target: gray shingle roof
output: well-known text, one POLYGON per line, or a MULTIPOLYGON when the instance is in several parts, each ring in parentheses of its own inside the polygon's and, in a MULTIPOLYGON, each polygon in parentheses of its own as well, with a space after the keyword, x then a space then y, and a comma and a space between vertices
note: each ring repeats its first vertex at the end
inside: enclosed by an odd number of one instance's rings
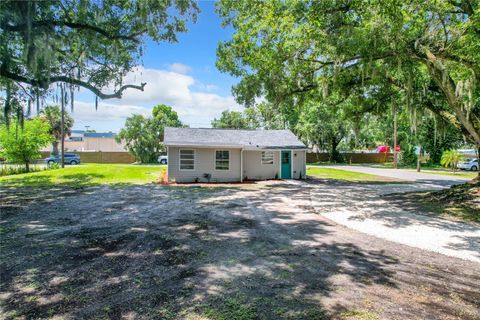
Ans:
POLYGON ((216 147, 221 146, 226 146, 248 148, 289 149, 303 149, 307 147, 289 130, 247 130, 225 129, 195 128, 165 128, 164 139, 164 144, 168 146, 200 146, 205 147, 212 146, 216 147))

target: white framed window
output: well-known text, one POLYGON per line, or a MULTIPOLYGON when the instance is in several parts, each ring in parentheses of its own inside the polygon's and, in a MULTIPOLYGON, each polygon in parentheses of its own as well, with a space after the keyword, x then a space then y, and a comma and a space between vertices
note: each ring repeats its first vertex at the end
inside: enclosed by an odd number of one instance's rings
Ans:
POLYGON ((180 149, 179 152, 179 166, 180 170, 194 170, 195 168, 195 150, 189 149, 180 149))
POLYGON ((229 170, 230 155, 230 151, 226 150, 216 150, 215 153, 215 170, 229 170))
POLYGON ((274 156, 273 151, 262 151, 261 158, 261 163, 264 164, 273 164, 274 162, 274 156))

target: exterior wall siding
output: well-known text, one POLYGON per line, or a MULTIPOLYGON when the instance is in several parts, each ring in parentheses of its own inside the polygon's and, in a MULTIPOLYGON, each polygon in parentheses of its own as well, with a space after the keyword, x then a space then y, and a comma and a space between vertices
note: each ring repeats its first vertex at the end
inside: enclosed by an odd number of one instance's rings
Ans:
POLYGON ((240 181, 240 149, 221 148, 196 148, 172 147, 171 145, 168 149, 168 175, 169 181, 184 182, 194 182, 198 178, 200 182, 207 182, 208 180, 204 176, 204 174, 211 174, 210 182, 233 182, 240 181), (194 170, 180 170, 179 161, 179 150, 182 149, 195 150, 195 163, 194 170), (230 151, 230 161, 229 170, 215 170, 215 150, 226 150, 230 151))
POLYGON ((243 151, 243 173, 244 179, 257 180, 263 180, 270 179, 279 178, 279 151, 273 151, 274 159, 273 164, 262 164, 261 159, 262 151, 243 151))
POLYGON ((303 150, 292 150, 292 178, 295 179, 301 179, 299 178, 305 179, 306 175, 306 152, 303 150))

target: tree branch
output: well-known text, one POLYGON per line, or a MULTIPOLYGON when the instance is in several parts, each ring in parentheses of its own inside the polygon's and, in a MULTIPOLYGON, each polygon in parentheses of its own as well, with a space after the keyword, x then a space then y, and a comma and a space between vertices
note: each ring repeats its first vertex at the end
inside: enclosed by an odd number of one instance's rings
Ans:
POLYGON ((311 59, 298 57, 296 59, 303 61, 316 63, 320 64, 320 66, 317 70, 321 69, 326 66, 333 65, 336 63, 344 64, 347 63, 357 60, 367 59, 370 58, 373 60, 380 60, 385 58, 394 56, 395 55, 391 53, 387 53, 382 55, 371 57, 359 55, 339 61, 323 61, 315 59, 311 59))
MULTIPOLYGON (((113 34, 105 30, 100 27, 88 24, 75 22, 66 21, 46 20, 40 21, 35 21, 31 23, 31 28, 47 27, 51 26, 52 27, 58 26, 59 27, 68 27, 72 29, 78 29, 89 30, 97 33, 109 39, 117 39, 128 40, 132 41, 139 42, 137 37, 146 32, 148 30, 144 29, 138 32, 127 35, 113 34)), ((5 20, 0 23, 0 28, 4 30, 14 32, 18 32, 27 30, 29 26, 26 23, 17 25, 10 25, 5 20)))
POLYGON ((110 94, 104 93, 99 89, 92 85, 84 81, 67 76, 54 76, 45 81, 35 79, 31 79, 18 74, 12 73, 5 68, 3 63, 0 67, 0 76, 10 79, 14 81, 28 84, 37 87, 44 89, 48 89, 51 84, 58 82, 62 82, 67 83, 85 88, 92 92, 97 96, 102 99, 121 98, 123 91, 130 88, 139 90, 143 91, 146 83, 141 83, 141 85, 124 85, 114 92, 110 94))

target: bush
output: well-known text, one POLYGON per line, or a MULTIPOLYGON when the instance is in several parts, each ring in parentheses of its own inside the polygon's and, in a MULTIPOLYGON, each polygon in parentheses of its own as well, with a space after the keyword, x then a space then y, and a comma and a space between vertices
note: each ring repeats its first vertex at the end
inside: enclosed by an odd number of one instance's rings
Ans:
POLYGON ((417 164, 416 163, 417 161, 417 156, 415 153, 415 146, 408 144, 403 149, 401 161, 401 165, 407 165, 405 166, 417 164))
POLYGON ((455 173, 456 171, 458 162, 462 160, 464 156, 460 153, 454 150, 448 150, 443 152, 441 159, 441 165, 447 168, 451 167, 453 172, 455 173))
POLYGON ((29 172, 35 172, 47 170, 48 168, 44 166, 38 166, 34 165, 29 168, 28 172, 25 166, 15 165, 10 165, 12 164, 7 165, 5 164, 0 166, 0 176, 4 176, 11 175, 21 174, 29 172))

